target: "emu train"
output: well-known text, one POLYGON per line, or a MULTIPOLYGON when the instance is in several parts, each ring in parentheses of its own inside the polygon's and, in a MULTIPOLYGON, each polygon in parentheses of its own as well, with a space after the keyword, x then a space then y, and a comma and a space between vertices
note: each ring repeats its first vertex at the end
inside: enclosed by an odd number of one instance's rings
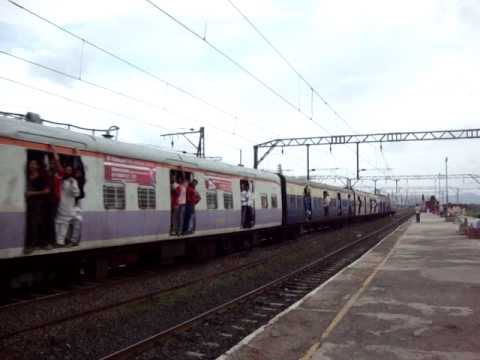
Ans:
POLYGON ((304 228, 351 221, 358 218, 390 215, 393 211, 389 197, 290 178, 277 174, 174 153, 147 146, 136 145, 42 124, 41 120, 32 121, 30 116, 3 113, 0 117, 0 265, 3 274, 11 273, 19 267, 65 266, 81 261, 93 261, 99 272, 114 261, 120 261, 143 254, 169 259, 188 254, 207 256, 219 251, 226 251, 245 242, 275 236, 294 236, 304 228))

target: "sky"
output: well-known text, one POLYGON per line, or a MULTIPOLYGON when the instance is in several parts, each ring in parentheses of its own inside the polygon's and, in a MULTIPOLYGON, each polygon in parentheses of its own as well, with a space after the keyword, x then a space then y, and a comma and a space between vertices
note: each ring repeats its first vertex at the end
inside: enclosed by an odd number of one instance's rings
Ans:
MULTIPOLYGON (((204 126, 206 130, 206 154, 233 164, 239 164, 241 151, 243 165, 252 166, 254 144, 277 138, 359 133, 477 128, 480 116, 480 40, 480 0, 424 0, 420 1, 348 0, 287 1, 283 0, 207 0, 203 1, 169 0, 151 0, 159 7, 200 35, 200 40, 145 0, 70 0, 15 0, 17 4, 85 39, 86 43, 62 31, 6 0, 0 0, 0 111, 25 113, 32 110, 48 120, 98 128, 119 125, 119 140, 171 148, 172 139, 176 151, 194 151, 183 138, 161 138, 161 134, 204 126), (233 7, 233 2, 309 83, 303 81, 233 7), (274 94, 211 48, 201 38, 206 39, 279 95, 274 94), (146 71, 150 76, 93 47, 90 42, 146 71), (64 76, 28 63, 21 58, 70 75, 64 76), (310 85, 323 97, 312 96, 310 85), (340 117, 324 104, 326 100, 340 117), (92 83, 109 90, 95 88, 92 83)), ((468 173, 479 174, 478 140, 448 141, 360 145, 362 175, 403 175, 444 173, 446 155, 450 174, 468 173)), ((310 165, 315 175, 355 176, 355 145, 311 147, 310 165)), ((259 167, 274 170, 281 164, 286 174, 300 176, 306 173, 306 148, 274 149, 259 167)), ((435 186, 434 180, 423 182, 400 182, 400 189, 435 186)), ((450 185, 475 192, 479 184, 460 180, 450 185)), ((395 183, 379 181, 377 187, 391 187, 395 183)), ((371 186, 372 182, 364 181, 358 185, 371 186)))

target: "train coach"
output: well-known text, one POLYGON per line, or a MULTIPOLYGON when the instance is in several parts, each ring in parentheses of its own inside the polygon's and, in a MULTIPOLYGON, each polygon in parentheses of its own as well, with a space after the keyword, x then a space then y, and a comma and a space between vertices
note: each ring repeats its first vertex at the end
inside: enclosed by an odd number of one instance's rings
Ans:
POLYGON ((37 117, 3 113, 0 117, 0 270, 4 279, 27 270, 74 266, 81 262, 101 276, 115 262, 124 262, 146 254, 164 260, 186 255, 209 257, 219 252, 227 252, 263 238, 272 238, 284 234, 296 234, 303 228, 314 224, 345 221, 357 217, 386 215, 392 211, 388 198, 320 184, 303 182, 276 174, 183 155, 150 147, 126 143, 42 124, 37 117), (197 198, 186 212, 188 192, 182 194, 188 187, 197 198), (176 191, 180 186, 185 186, 179 195, 176 191))

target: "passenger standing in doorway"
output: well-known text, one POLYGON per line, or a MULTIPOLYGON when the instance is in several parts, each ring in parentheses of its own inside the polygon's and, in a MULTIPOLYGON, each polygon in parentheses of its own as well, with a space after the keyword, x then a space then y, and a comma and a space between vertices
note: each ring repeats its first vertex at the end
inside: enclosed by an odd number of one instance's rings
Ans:
POLYGON ((49 187, 41 166, 38 160, 30 160, 28 164, 27 190, 25 196, 26 196, 27 214, 26 247, 25 251, 28 253, 36 246, 44 245, 44 243, 48 234, 48 197, 50 192, 49 187))
POLYGON ((176 176, 172 174, 171 179, 171 225, 170 234, 172 235, 176 235, 178 231, 178 213, 179 209, 178 200, 180 190, 178 181, 177 180, 176 176))
POLYGON ((184 232, 183 231, 185 220, 185 215, 186 207, 187 193, 188 181, 186 178, 182 178, 179 183, 178 190, 178 208, 177 231, 176 235, 180 235, 184 232))
POLYGON ((324 216, 326 217, 330 216, 329 215, 330 197, 327 191, 324 191, 323 194, 323 198, 324 216))
POLYGON ((196 227, 196 220, 195 207, 201 199, 200 195, 196 189, 198 182, 195 178, 189 184, 187 188, 187 196, 185 216, 185 220, 183 228, 183 232, 186 234, 190 234, 194 232, 196 227))
POLYGON ((74 171, 74 177, 77 182, 79 189, 79 196, 75 197, 74 214, 70 224, 71 228, 70 245, 73 246, 78 246, 80 242, 81 238, 81 230, 83 218, 82 216, 81 201, 85 196, 84 188, 86 180, 82 169, 76 168, 74 171))
POLYGON ((337 193, 337 216, 342 216, 342 205, 341 194, 339 193, 337 193))
POLYGON ((352 217, 353 213, 353 208, 352 208, 353 206, 351 196, 351 194, 349 194, 347 195, 348 209, 348 216, 351 217, 352 217))
POLYGON ((420 223, 420 219, 421 209, 419 205, 417 203, 415 207, 416 218, 416 222, 419 223, 420 223))
POLYGON ((77 214, 75 208, 75 200, 80 194, 80 192, 77 181, 73 176, 73 169, 71 165, 64 165, 64 176, 61 185, 61 189, 60 202, 57 210, 57 214, 55 219, 56 241, 56 246, 64 246, 66 242, 69 226, 77 214))
POLYGON ((304 189, 304 209, 305 219, 306 221, 310 221, 312 218, 312 207, 311 194, 311 190, 309 186, 307 184, 304 189))
POLYGON ((241 186, 241 221, 242 227, 247 228, 247 224, 249 220, 248 215, 249 197, 248 186, 246 183, 242 183, 241 186))

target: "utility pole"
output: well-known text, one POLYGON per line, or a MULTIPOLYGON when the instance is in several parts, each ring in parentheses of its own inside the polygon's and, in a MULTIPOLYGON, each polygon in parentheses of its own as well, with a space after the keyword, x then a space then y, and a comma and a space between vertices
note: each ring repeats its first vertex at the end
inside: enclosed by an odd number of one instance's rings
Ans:
POLYGON ((360 180, 359 173, 360 173, 359 164, 359 142, 357 142, 356 145, 356 166, 357 164, 356 171, 357 169, 356 173, 357 181, 360 180))
POLYGON ((448 157, 446 157, 445 160, 445 172, 446 182, 445 186, 446 196, 446 212, 445 217, 448 217, 448 201, 449 203, 448 194, 448 157))
POLYGON ((441 188, 441 175, 439 172, 438 177, 438 199, 436 200, 440 201, 438 202, 443 201, 443 196, 441 188))
POLYGON ((309 148, 310 150, 310 145, 308 144, 306 145, 307 151, 307 183, 310 179, 310 152, 309 148))

